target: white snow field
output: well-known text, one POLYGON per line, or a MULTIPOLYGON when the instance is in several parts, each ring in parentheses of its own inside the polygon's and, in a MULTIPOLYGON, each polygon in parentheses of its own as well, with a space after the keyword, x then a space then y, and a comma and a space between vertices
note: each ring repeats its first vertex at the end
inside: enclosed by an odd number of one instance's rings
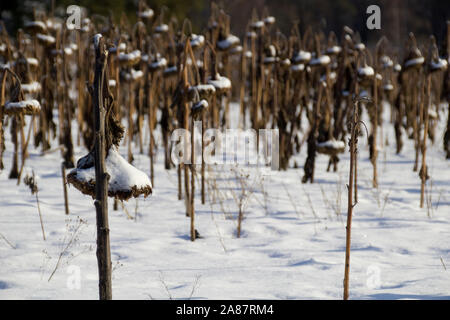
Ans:
MULTIPOLYGON (((113 270, 113 299, 343 299, 343 286, 349 155, 347 150, 341 154, 337 172, 326 172, 329 156, 319 155, 316 160, 315 184, 302 184, 303 166, 306 156, 306 142, 295 159, 299 167, 258 178, 253 170, 241 165, 212 168, 208 176, 212 190, 204 206, 200 203, 199 182, 196 187, 196 227, 203 238, 190 242, 189 237, 189 219, 185 214, 184 201, 177 198, 177 175, 175 169, 165 171, 162 149, 158 152, 152 196, 123 203, 130 218, 119 203, 119 211, 113 211, 113 201, 108 202, 113 270), (251 173, 246 191, 248 198, 240 239, 236 237, 238 207, 237 202, 241 193, 234 171, 251 173)), ((450 161, 445 159, 441 142, 448 113, 441 113, 434 146, 430 142, 427 157, 431 178, 427 185, 426 205, 419 209, 420 183, 418 173, 412 171, 414 159, 414 141, 405 139, 403 152, 396 156, 393 126, 387 123, 390 113, 386 109, 383 135, 390 142, 378 153, 379 189, 371 188, 372 171, 365 134, 360 138, 358 203, 354 209, 350 279, 350 299, 450 299, 450 161)), ((0 299, 98 299, 95 211, 92 198, 82 194, 70 185, 68 189, 70 215, 65 215, 59 151, 43 155, 30 144, 25 174, 33 169, 38 178, 39 200, 46 236, 43 240, 35 196, 23 182, 18 186, 15 180, 8 179, 13 149, 8 129, 6 135, 5 169, 0 173, 0 299)), ((148 139, 147 133, 144 155, 139 154, 135 145, 134 166, 149 174, 148 139)), ((87 153, 84 147, 76 147, 76 160, 87 153)), ((231 114, 237 115, 238 105, 232 104, 231 114)), ((126 156, 126 146, 121 144, 120 153, 126 156)))

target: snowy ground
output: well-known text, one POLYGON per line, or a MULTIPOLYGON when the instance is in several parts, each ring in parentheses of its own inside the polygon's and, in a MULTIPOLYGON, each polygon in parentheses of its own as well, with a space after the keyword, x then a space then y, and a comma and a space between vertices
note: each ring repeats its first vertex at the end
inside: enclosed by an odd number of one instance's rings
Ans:
MULTIPOLYGON (((240 191, 230 167, 218 168, 217 185, 221 191, 215 193, 215 204, 208 200, 204 206, 196 197, 196 227, 204 238, 193 242, 189 241, 189 220, 185 215, 184 202, 177 200, 177 179, 175 170, 164 171, 162 153, 157 158, 154 194, 146 199, 131 200, 124 204, 129 215, 138 219, 128 219, 121 206, 114 212, 110 201, 111 250, 113 265, 113 299, 342 299, 344 266, 346 203, 346 187, 349 161, 348 151, 341 155, 338 173, 326 172, 328 157, 319 155, 316 162, 316 183, 305 185, 300 184, 306 152, 306 143, 295 160, 300 168, 249 181, 251 194, 246 210, 241 239, 236 238, 237 205, 234 198, 240 191)), ((450 299, 450 265, 450 161, 446 161, 442 149, 443 121, 441 121, 435 145, 431 146, 427 156, 432 182, 428 184, 428 198, 432 204, 419 209, 420 185, 418 174, 412 171, 414 156, 412 140, 406 141, 402 154, 396 155, 392 126, 384 127, 384 134, 388 136, 389 144, 379 154, 379 189, 371 188, 372 167, 368 159, 367 140, 360 138, 359 175, 359 202, 355 208, 353 224, 350 287, 350 299, 450 299)), ((35 197, 24 184, 9 179, 12 146, 7 132, 7 148, 4 159, 5 169, 0 174, 0 299, 98 299, 97 265, 95 253, 95 211, 92 199, 69 187, 70 216, 65 216, 59 151, 42 156, 39 151, 30 146, 27 169, 33 168, 38 177, 39 198, 47 240, 43 241, 35 197), (77 229, 79 218, 86 222, 77 229), (49 281, 60 255, 59 265, 49 281)), ((135 166, 149 172, 149 161, 147 155, 135 154, 135 166)), ((87 152, 77 146, 76 160, 87 152)), ((121 154, 126 157, 126 146, 121 146, 121 154)))

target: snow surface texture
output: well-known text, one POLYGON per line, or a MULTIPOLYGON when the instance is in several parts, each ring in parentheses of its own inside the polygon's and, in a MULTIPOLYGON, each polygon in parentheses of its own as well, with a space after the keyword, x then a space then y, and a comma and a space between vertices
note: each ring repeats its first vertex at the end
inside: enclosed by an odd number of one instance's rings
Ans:
POLYGON ((431 64, 431 69, 434 70, 445 70, 447 67, 447 61, 444 59, 439 58, 437 62, 432 61, 431 64))
POLYGON ((252 27, 257 29, 261 28, 265 25, 264 21, 255 21, 257 22, 252 23, 251 27, 252 25, 252 27))
POLYGON ((41 90, 41 86, 40 82, 34 81, 28 84, 21 84, 21 87, 24 92, 28 93, 32 93, 37 92, 41 90))
POLYGON ((31 65, 34 66, 38 66, 39 63, 37 59, 35 58, 27 58, 27 62, 31 65))
POLYGON ((269 16, 265 18, 264 21, 266 24, 271 24, 275 23, 276 20, 275 17, 271 16, 269 16))
POLYGON ((331 148, 336 149, 345 148, 345 143, 341 141, 333 140, 329 140, 321 143, 317 143, 317 146, 320 147, 331 148))
POLYGON ((39 113, 39 112, 41 108, 40 102, 34 99, 30 99, 28 100, 24 100, 17 102, 6 102, 4 107, 5 109, 5 114, 17 114, 21 113, 30 115, 33 114, 39 113))
POLYGON ((363 67, 358 69, 358 74, 359 76, 363 76, 370 77, 374 75, 374 71, 372 67, 368 66, 363 67))
POLYGON ((327 49, 327 53, 332 54, 336 54, 342 51, 342 48, 339 46, 333 46, 327 49))
POLYGON ((24 27, 28 28, 32 28, 35 27, 40 29, 44 31, 47 29, 45 23, 41 21, 27 21, 29 22, 25 22, 24 27))
POLYGON ((383 64, 384 69, 385 68, 388 68, 393 66, 393 62, 389 56, 383 55, 385 56, 382 56, 381 60, 383 64))
POLYGON ((293 60, 294 63, 305 62, 309 61, 311 58, 311 53, 309 52, 304 51, 300 50, 295 56, 293 60))
POLYGON ((419 57, 417 58, 416 58, 409 60, 405 62, 405 67, 420 65, 424 63, 425 59, 424 57, 419 57))
POLYGON ((211 93, 215 93, 215 87, 211 84, 198 84, 198 85, 190 87, 189 90, 190 92, 193 91, 195 92, 196 91, 200 93, 205 92, 211 93))
POLYGON ((239 38, 235 36, 230 34, 228 37, 222 40, 218 41, 217 46, 220 50, 227 50, 234 46, 238 45, 240 43, 240 39, 239 38))
POLYGON ((164 58, 162 58, 158 60, 149 64, 149 67, 153 70, 159 69, 167 66, 167 60, 164 58))
POLYGON ((138 15, 139 17, 148 19, 152 17, 153 17, 154 13, 152 9, 149 8, 141 12, 138 12, 138 15))
POLYGON ((304 70, 304 64, 295 64, 291 66, 291 71, 295 72, 299 72, 304 70))
POLYGON ((363 43, 359 43, 355 45, 355 48, 358 50, 363 51, 365 49, 365 45, 363 43))
POLYGON ((243 51, 243 47, 240 45, 238 45, 236 46, 230 50, 230 54, 237 54, 242 52, 243 51))
POLYGON ((207 108, 208 108, 209 104, 208 104, 207 100, 201 99, 203 100, 201 100, 193 105, 192 108, 193 112, 203 110, 207 108))
POLYGON ((52 44, 55 43, 56 39, 52 36, 47 35, 38 33, 37 36, 38 39, 48 44, 52 44))
POLYGON ((139 50, 135 50, 129 53, 119 53, 119 57, 118 55, 119 60, 124 61, 128 61, 139 60, 141 56, 141 52, 139 50))
MULTIPOLYGON (((329 157, 319 154, 316 159, 315 183, 302 185, 300 181, 306 156, 306 143, 299 154, 293 159, 300 167, 259 178, 255 172, 244 166, 226 166, 207 169, 209 185, 214 185, 214 175, 220 190, 207 193, 205 206, 196 195, 196 227, 203 238, 191 243, 189 239, 189 220, 185 215, 184 200, 177 201, 177 170, 165 171, 162 149, 158 151, 155 165, 154 194, 147 198, 132 199, 123 205, 133 219, 128 219, 121 205, 114 212, 112 198, 109 203, 109 216, 113 270, 113 299, 202 299, 342 299, 345 251, 346 191, 349 162, 348 148, 341 154, 337 172, 326 172, 329 157), (254 173, 246 180, 252 193, 245 211, 241 238, 236 238, 237 205, 233 195, 240 195, 240 185, 231 169, 254 173)), ((350 299, 449 299, 450 233, 450 161, 445 160, 441 139, 447 114, 442 112, 434 146, 430 142, 427 157, 431 179, 427 187, 427 197, 431 204, 419 209, 420 185, 418 173, 412 171, 414 159, 414 142, 407 139, 401 155, 395 155, 394 129, 385 125, 380 132, 379 143, 389 141, 378 157, 379 189, 371 188, 372 171, 366 137, 359 138, 358 187, 359 202, 354 209, 350 279, 350 299)), ((5 130, 6 139, 5 168, 0 175, 0 299, 98 299, 98 273, 95 253, 96 239, 95 210, 91 196, 83 195, 73 187, 68 188, 70 215, 65 216, 59 152, 42 154, 30 145, 26 172, 33 168, 38 178, 39 198, 47 240, 43 242, 35 198, 24 184, 8 179, 13 148, 9 130, 5 130), (78 240, 62 256, 61 262, 52 278, 47 281, 76 224, 78 215, 88 223, 78 234, 78 240)), ((146 148, 143 155, 135 153, 133 166, 149 173, 148 136, 146 131, 146 148)), ((237 124, 239 104, 230 104, 231 124, 237 124)), ((83 147, 75 147, 76 160, 87 153, 83 147)), ((387 109, 383 117, 386 125, 390 114, 387 109)), ((126 155, 126 146, 120 145, 120 153, 126 155)), ((161 137, 156 135, 157 142, 161 146, 161 137)), ((363 120, 367 121, 367 113, 363 111, 363 120)))
POLYGON ((315 58, 310 61, 310 65, 326 65, 330 63, 331 61, 330 57, 327 55, 322 55, 321 57, 315 58))
POLYGON ((205 41, 205 39, 203 35, 200 35, 192 34, 192 38, 190 42, 190 43, 192 47, 199 47, 203 45, 205 41))
MULTIPOLYGON (((132 189, 134 187, 138 189, 145 188, 152 185, 149 178, 143 171, 137 169, 127 162, 119 153, 116 147, 112 146, 108 152, 108 156, 106 158, 106 171, 110 176, 108 187, 108 191, 115 192, 127 191, 132 189)), ((95 182, 95 167, 92 167, 84 169, 75 169, 72 171, 76 176, 77 180, 87 183, 95 182)))
POLYGON ((140 70, 130 69, 130 72, 125 72, 127 71, 122 72, 122 75, 126 81, 135 81, 139 79, 144 75, 142 71, 140 70))
POLYGON ((209 78, 208 81, 209 84, 213 85, 216 89, 221 90, 226 90, 231 88, 231 82, 228 78, 221 76, 219 75, 221 74, 216 74, 216 75, 215 79, 213 79, 209 78))
POLYGON ((169 28, 167 24, 161 24, 163 25, 156 26, 155 31, 156 32, 161 33, 168 32, 169 28))

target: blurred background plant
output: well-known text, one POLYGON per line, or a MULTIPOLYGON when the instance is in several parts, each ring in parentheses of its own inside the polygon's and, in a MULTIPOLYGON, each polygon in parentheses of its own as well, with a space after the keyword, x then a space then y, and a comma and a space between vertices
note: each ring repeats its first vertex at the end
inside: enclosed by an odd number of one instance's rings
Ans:
MULTIPOLYGON (((284 34, 288 35, 294 21, 298 21, 301 33, 308 26, 321 29, 327 33, 332 30, 336 32, 339 38, 343 26, 347 25, 360 33, 362 41, 371 46, 383 35, 387 36, 394 46, 402 47, 407 39, 408 32, 412 31, 419 41, 433 34, 439 39, 444 38, 446 20, 450 18, 450 2, 437 0, 281 0, 229 0, 216 2, 231 16, 231 32, 241 37, 245 32, 246 25, 254 9, 259 13, 266 7, 277 20, 277 25, 284 34), (373 3, 381 7, 381 30, 370 30, 366 28, 367 15, 366 8, 373 3)), ((21 0, 2 1, 0 5, 0 18, 4 21, 9 33, 12 34, 23 25, 25 19, 30 19, 34 8, 51 10, 52 4, 57 12, 64 15, 66 6, 75 4, 87 8, 90 14, 113 15, 115 19, 119 19, 124 13, 132 24, 136 21, 136 10, 138 0, 98 0, 94 1, 84 0, 47 0, 43 1, 21 0)), ((194 32, 201 32, 206 26, 210 12, 210 0, 192 0, 188 1, 174 0, 147 0, 147 4, 158 14, 163 6, 168 7, 168 14, 176 16, 180 24, 186 16, 191 19, 194 32)))

